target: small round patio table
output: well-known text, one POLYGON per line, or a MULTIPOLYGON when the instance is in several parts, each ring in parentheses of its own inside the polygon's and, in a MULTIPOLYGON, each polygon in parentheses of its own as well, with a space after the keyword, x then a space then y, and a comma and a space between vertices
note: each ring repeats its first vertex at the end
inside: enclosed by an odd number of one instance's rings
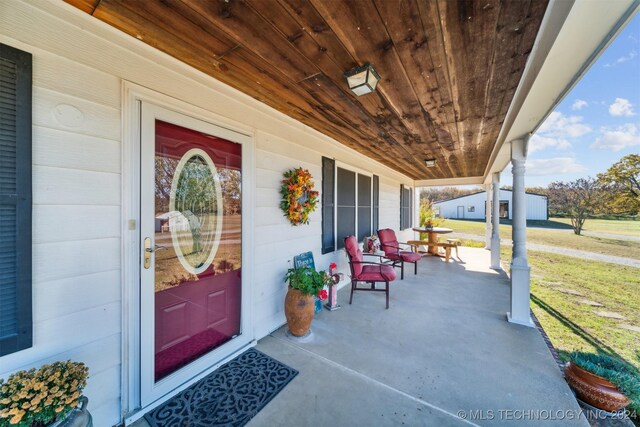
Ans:
POLYGON ((428 233, 428 241, 424 243, 428 246, 428 253, 434 256, 442 256, 439 252, 437 244, 438 240, 438 234, 445 234, 453 232, 453 230, 449 228, 439 227, 435 227, 428 229, 420 227, 412 228, 413 231, 420 233, 428 233))

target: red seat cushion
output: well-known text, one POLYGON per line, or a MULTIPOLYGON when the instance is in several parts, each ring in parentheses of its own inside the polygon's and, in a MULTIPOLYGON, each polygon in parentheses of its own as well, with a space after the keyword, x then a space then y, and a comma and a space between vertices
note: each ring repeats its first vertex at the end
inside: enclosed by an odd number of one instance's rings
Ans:
POLYGON ((364 265, 360 274, 356 276, 355 280, 362 281, 392 281, 396 279, 396 273, 393 267, 388 265, 364 265))
POLYGON ((400 256, 404 262, 415 262, 421 259, 421 254, 412 252, 402 251, 404 252, 400 252, 400 256))

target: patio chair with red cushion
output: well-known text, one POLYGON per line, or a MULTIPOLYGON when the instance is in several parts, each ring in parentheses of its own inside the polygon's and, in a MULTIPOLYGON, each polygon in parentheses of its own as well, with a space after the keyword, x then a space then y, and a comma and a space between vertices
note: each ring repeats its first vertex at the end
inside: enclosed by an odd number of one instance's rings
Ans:
POLYGON ((381 250, 385 252, 385 257, 392 261, 394 267, 401 267, 401 281, 404 277, 404 264, 405 262, 414 264, 414 274, 417 274, 417 263, 421 258, 421 254, 411 251, 412 245, 405 243, 398 242, 395 233, 392 229, 383 229, 377 231, 380 242, 381 250), (409 250, 403 250, 403 246, 407 248, 409 250))
POLYGON ((347 236, 345 239, 345 251, 347 254, 351 271, 351 291, 349 303, 351 305, 354 291, 361 291, 386 292, 386 308, 389 309, 389 282, 396 280, 396 273, 393 266, 378 262, 372 262, 364 261, 363 253, 360 249, 359 244, 355 236, 347 236), (374 286, 376 282, 385 282, 385 289, 378 289, 374 286), (357 287, 357 282, 365 282, 371 285, 367 288, 357 287))

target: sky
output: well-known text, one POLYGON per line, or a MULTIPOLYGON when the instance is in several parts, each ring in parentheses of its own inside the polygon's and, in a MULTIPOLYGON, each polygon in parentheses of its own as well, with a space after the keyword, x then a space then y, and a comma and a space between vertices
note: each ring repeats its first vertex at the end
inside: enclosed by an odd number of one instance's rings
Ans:
MULTIPOLYGON (((571 181, 582 177, 593 176, 605 171, 622 157, 629 154, 640 154, 640 14, 637 14, 620 33, 560 104, 555 109, 530 139, 525 180, 526 187, 545 186, 554 181, 571 181)), ((511 168, 502 171, 501 185, 511 185, 511 168)))

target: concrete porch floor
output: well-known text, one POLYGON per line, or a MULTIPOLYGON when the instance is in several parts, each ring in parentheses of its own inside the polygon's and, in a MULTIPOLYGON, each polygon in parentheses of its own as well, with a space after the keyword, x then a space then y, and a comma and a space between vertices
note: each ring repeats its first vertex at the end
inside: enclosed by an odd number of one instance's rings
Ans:
MULTIPOLYGON (((406 271, 404 280, 397 279, 392 285, 389 310, 385 309, 384 293, 356 292, 352 304, 348 304, 349 290, 346 286, 338 293, 342 309, 332 312, 324 310, 316 315, 312 325, 312 336, 303 342, 287 337, 285 326, 259 341, 256 348, 301 372, 272 401, 249 422, 248 426, 400 426, 529 425, 589 426, 537 329, 511 324, 505 320, 509 304, 509 282, 507 274, 490 270, 490 252, 483 249, 460 248, 461 261, 454 257, 448 264, 439 258, 425 257, 418 264, 418 275, 414 275, 412 266, 406 271)), ((134 426, 147 426, 143 419, 134 426)))
POLYGON ((339 292, 340 310, 318 312, 312 326, 312 337, 305 343, 286 337, 286 325, 259 342, 258 349, 300 371, 299 375, 250 422, 249 426, 366 426, 399 425, 456 426, 469 425, 536 425, 589 426, 537 329, 511 324, 505 320, 509 305, 509 281, 507 275, 490 269, 490 252, 483 249, 460 248, 461 259, 445 263, 443 259, 426 257, 419 262, 417 275, 409 268, 403 281, 398 279, 392 284, 389 310, 385 310, 384 293, 355 292, 352 305, 348 305, 349 291, 347 286, 339 292))

